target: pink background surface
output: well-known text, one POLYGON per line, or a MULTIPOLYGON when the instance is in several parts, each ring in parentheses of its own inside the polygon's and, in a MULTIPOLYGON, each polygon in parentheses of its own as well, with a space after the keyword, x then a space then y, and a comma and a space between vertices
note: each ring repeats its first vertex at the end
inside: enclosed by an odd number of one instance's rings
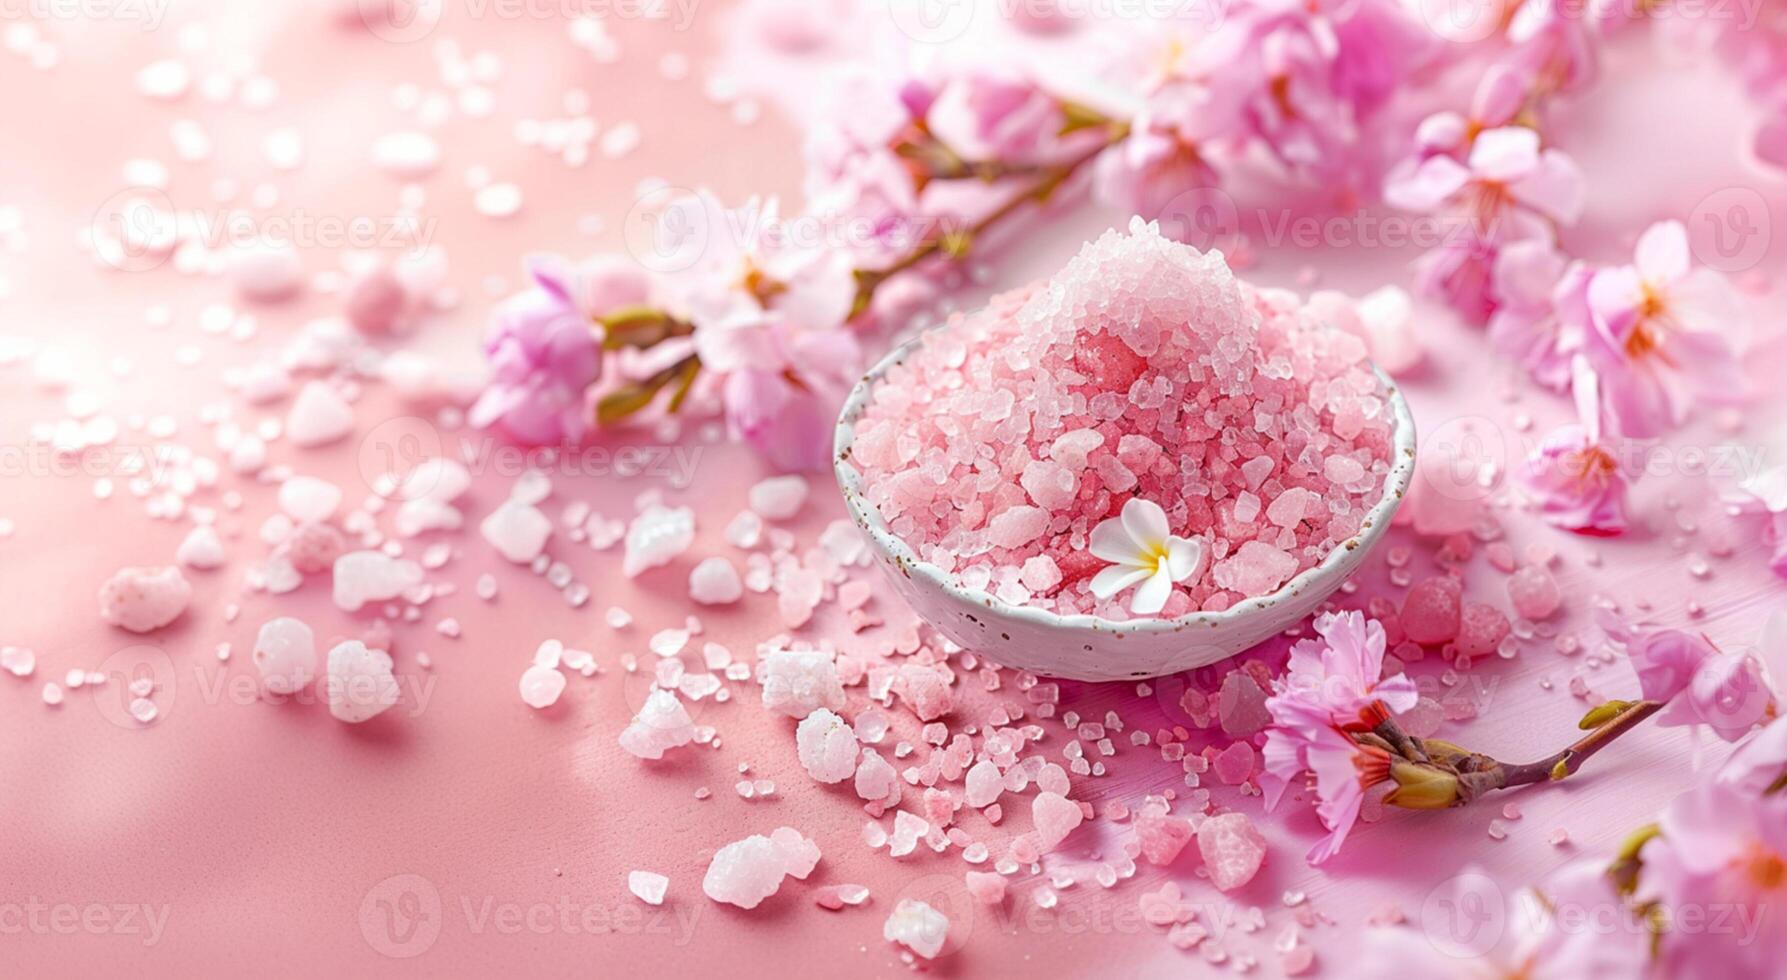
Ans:
MULTIPOLYGON (((690 559, 726 549, 719 533, 762 468, 746 450, 704 444, 687 492, 648 477, 559 479, 550 514, 574 498, 624 518, 638 492, 656 488, 697 508, 700 537, 690 557, 631 581, 618 575, 618 555, 554 542, 595 596, 578 611, 536 577, 501 565, 475 535, 451 538, 460 556, 435 577, 461 586, 397 635, 405 703, 366 726, 341 726, 315 705, 259 703, 245 655, 257 624, 274 615, 301 615, 325 638, 358 632, 317 582, 281 599, 238 592, 272 493, 255 487, 221 525, 234 536, 228 568, 192 576, 198 595, 186 618, 150 638, 171 675, 153 726, 121 721, 118 684, 46 708, 39 689, 71 668, 104 669, 132 640, 100 622, 92 595, 118 566, 169 562, 186 525, 148 520, 128 492, 96 501, 90 476, 0 475, 0 513, 17 531, 0 541, 0 642, 35 648, 39 671, 27 681, 0 675, 0 908, 146 906, 166 921, 159 936, 86 926, 10 929, 1 942, 7 976, 319 976, 746 974, 900 976, 908 970, 880 930, 898 895, 945 892, 965 868, 955 853, 892 860, 860 844, 863 814, 849 790, 815 785, 795 762, 789 723, 748 704, 703 702, 696 721, 719 726, 725 746, 642 764, 614 743, 648 683, 619 669, 618 657, 684 617, 690 559), (710 854, 721 844, 784 824, 800 828, 823 848, 820 869, 750 913, 709 902, 698 888, 710 854), (605 672, 542 713, 521 704, 514 683, 544 637, 593 650, 605 672), (829 914, 811 903, 813 884, 863 882, 875 892, 868 908, 829 914), (671 876, 670 902, 650 911, 626 893, 626 872, 637 867, 671 876), (731 789, 741 762, 779 787, 774 801, 743 801, 731 789), (502 581, 497 602, 477 601, 470 586, 486 570, 502 581), (630 609, 637 623, 619 634, 600 621, 611 604, 630 609), (411 895, 439 934, 407 933, 411 895), (464 624, 457 641, 429 628, 447 614, 464 624), (238 653, 221 665, 212 651, 227 641, 238 653)), ((318 4, 176 3, 156 30, 67 19, 38 22, 61 56, 50 72, 2 51, 0 207, 17 207, 22 230, 0 257, 0 335, 62 347, 112 416, 174 416, 182 443, 207 444, 200 411, 228 397, 218 379, 335 307, 328 296, 254 311, 259 335, 245 343, 200 331, 199 311, 230 296, 226 280, 164 268, 133 274, 101 268, 76 248, 77 234, 125 183, 123 162, 145 156, 170 162, 170 196, 183 207, 205 207, 218 177, 279 189, 272 213, 391 214, 400 185, 366 163, 374 136, 416 124, 391 96, 405 82, 441 92, 433 44, 446 37, 502 57, 494 114, 439 125, 445 163, 423 186, 464 304, 428 324, 415 346, 471 365, 488 304, 517 285, 518 258, 533 250, 611 250, 642 179, 711 187, 730 202, 755 192, 798 196, 797 137, 773 111, 745 126, 703 94, 701 65, 715 52, 722 12, 702 7, 689 32, 650 22, 612 22, 624 57, 604 66, 573 46, 558 19, 449 16, 430 40, 397 45, 336 26, 318 4), (130 82, 142 65, 178 54, 202 23, 210 42, 188 62, 266 75, 280 86, 273 107, 144 100, 130 82), (556 117, 571 86, 590 92, 603 127, 633 119, 645 135, 638 152, 574 169, 512 137, 514 119, 556 117), (464 173, 477 165, 525 189, 524 212, 500 222, 475 213, 464 173), (305 166, 276 172, 259 153, 265 134, 288 125, 305 134, 305 166), (168 127, 198 119, 217 144, 206 162, 173 163, 168 127), (658 56, 675 49, 698 65, 687 81, 660 78, 658 56), (174 314, 170 328, 150 329, 144 311, 160 303, 174 314), (195 367, 175 360, 188 344, 204 353, 195 367), (115 356, 135 365, 122 379, 107 374, 115 356), (584 215, 602 217, 600 234, 579 232, 584 215)), ((1485 833, 1500 805, 1387 817, 1359 828, 1342 856, 1318 872, 1301 860, 1318 827, 1306 807, 1260 823, 1273 843, 1265 871, 1236 899, 1266 910, 1267 928, 1235 940, 1276 973, 1269 943, 1291 920, 1281 896, 1299 890, 1330 923, 1306 931, 1325 963, 1343 954, 1368 913, 1391 902, 1416 918, 1434 886, 1475 864, 1509 893, 1582 853, 1602 853, 1692 781, 1692 749, 1682 733, 1645 730, 1618 744, 1570 784, 1522 794, 1506 841, 1485 833), (1569 831, 1570 847, 1545 842, 1554 827, 1569 831)), ((1641 45, 1622 48, 1605 84, 1570 112, 1571 147, 1593 178, 1578 251, 1611 261, 1650 220, 1688 214, 1720 188, 1753 188, 1773 201, 1772 228, 1787 226, 1787 184, 1736 159, 1746 114, 1718 73, 1654 71, 1641 45)), ((1681 524, 1716 525, 1715 480, 1647 479, 1634 497, 1640 527, 1621 541, 1587 543, 1504 512, 1512 542, 1553 545, 1572 605, 1563 628, 1582 629, 1592 594, 1652 605, 1657 620, 1685 624, 1690 598, 1707 609, 1696 625, 1721 643, 1748 644, 1781 594, 1754 541, 1694 579, 1685 558, 1706 544, 1681 524)), ((932 965, 940 975, 1176 975, 1204 967, 1135 916, 1135 896, 1173 874, 1213 914, 1224 906, 1183 862, 1108 890, 1077 885, 1054 911, 952 914, 964 948, 932 965)), ((1429 364, 1406 385, 1425 442, 1477 417, 1514 452, 1565 417, 1557 399, 1520 388, 1475 332, 1424 309, 1429 364)), ((1534 645, 1513 662, 1480 664, 1452 696, 1472 698, 1482 715, 1447 736, 1506 759, 1538 758, 1566 740, 1584 706, 1564 689, 1583 664, 1534 645)), ((1762 394, 1735 433, 1704 420, 1669 441, 1675 447, 1741 444, 1775 462, 1786 435, 1779 291, 1757 297, 1762 343, 1750 366, 1762 394)), ((1305 265, 1351 292, 1407 281, 1408 252, 1306 250, 1261 248, 1257 279, 1292 285, 1305 265)), ((997 267, 1004 286, 1052 268, 1119 216, 1084 207, 1061 216, 997 267)), ((0 367, 0 444, 16 451, 64 407, 20 366, 0 367)), ((1109 778, 1074 781, 1077 798, 1131 802, 1178 783, 1178 770, 1126 745, 1109 778)), ((711 639, 742 653, 781 629, 772 597, 750 595, 734 608, 700 611, 711 639)), ((1133 728, 1171 720, 1161 704, 1124 686, 1066 685, 1063 706, 1095 718, 1116 706, 1133 728)), ((349 506, 365 495, 360 439, 319 452, 275 445, 272 457, 349 488, 349 506)), ((806 541, 843 510, 819 480, 796 529, 806 541)), ((1118 851, 1103 823, 1070 839, 1065 861, 1118 851)), ((374 390, 358 407, 360 435, 407 409, 374 390)), ((504 496, 508 480, 484 474, 465 508, 473 522, 504 496)), ((1608 696, 1635 688, 1622 664, 1590 676, 1608 696)), ((335 264, 319 249, 305 254, 312 273, 335 264)), ((1782 271, 1778 242, 1758 269, 1782 271)))

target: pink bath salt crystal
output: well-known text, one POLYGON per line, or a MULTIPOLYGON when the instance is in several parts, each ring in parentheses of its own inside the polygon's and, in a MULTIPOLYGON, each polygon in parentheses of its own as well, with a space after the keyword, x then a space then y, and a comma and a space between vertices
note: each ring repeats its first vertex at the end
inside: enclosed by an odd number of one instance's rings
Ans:
POLYGON ((821 907, 831 911, 838 911, 848 907, 860 906, 869 899, 870 891, 866 886, 850 883, 844 883, 823 886, 815 891, 815 903, 821 907))
POLYGON ((286 418, 285 431, 287 439, 300 448, 313 448, 339 441, 353 431, 355 424, 353 408, 332 386, 320 381, 312 381, 305 385, 294 400, 286 418))
POLYGON ((738 601, 743 595, 743 583, 736 568, 730 560, 722 556, 715 556, 703 560, 690 571, 689 592, 691 600, 701 605, 726 605, 738 601))
POLYGON ((402 283, 390 269, 379 263, 355 275, 348 285, 344 301, 344 312, 351 324, 361 333, 377 335, 390 333, 402 318, 408 303, 408 295, 402 283))
POLYGON ((778 598, 778 611, 785 625, 791 629, 798 629, 808 623, 823 596, 824 580, 818 572, 809 568, 797 568, 787 572, 782 581, 778 598))
POLYGON ((747 500, 750 509, 767 520, 776 521, 789 520, 798 514, 806 502, 809 492, 809 485, 807 479, 798 475, 787 475, 764 480, 752 486, 748 491, 747 500))
POLYGON ((1468 602, 1463 605, 1456 641, 1459 655, 1472 658, 1484 656, 1494 653, 1501 642, 1510 633, 1510 624, 1507 618, 1501 611, 1484 603, 1468 602))
POLYGON ((1063 579, 1063 574, 1054 559, 1046 555, 1039 555, 1026 560, 1020 570, 1020 583, 1034 593, 1045 593, 1059 585, 1063 579))
POLYGON ((286 542, 287 556, 294 568, 305 575, 317 574, 329 570, 337 559, 345 552, 347 544, 345 536, 334 525, 322 523, 299 524, 286 542))
POLYGON ((1281 493, 1268 504, 1266 514, 1268 521, 1280 527, 1292 527, 1303 519, 1308 508, 1316 499, 1312 492, 1299 488, 1290 488, 1281 493))
POLYGON ((1212 767, 1219 780, 1227 785, 1238 785, 1246 781, 1254 771, 1255 753, 1251 745, 1245 742, 1238 741, 1231 744, 1216 756, 1212 767))
POLYGON ((949 924, 948 917, 926 903, 910 899, 901 899, 885 923, 883 930, 884 939, 890 942, 898 942, 925 959, 934 959, 942 950, 948 938, 949 924))
POLYGON ((501 504, 481 521, 479 528, 481 536, 508 561, 517 564, 528 564, 541 555, 554 529, 553 521, 536 507, 522 500, 510 499, 501 504))
POLYGON ((988 539, 995 547, 1015 549, 1031 543, 1047 531, 1049 524, 1049 514, 1040 508, 1026 505, 1018 505, 1010 508, 993 517, 988 526, 988 539))
POLYGON ((371 602, 381 602, 396 598, 423 581, 424 571, 416 561, 394 558, 380 551, 365 550, 343 554, 334 562, 332 574, 332 597, 338 608, 353 613, 371 602))
POLYGON ((399 701, 401 693, 393 673, 393 661, 387 652, 369 648, 360 641, 346 641, 333 648, 327 656, 324 692, 331 714, 340 721, 351 724, 362 723, 382 713, 399 701))
POLYGON ((668 563, 684 553, 693 543, 695 531, 694 513, 689 507, 667 508, 659 504, 654 504, 642 510, 627 528, 622 571, 629 578, 637 577, 645 571, 668 563))
POLYGON ((1461 585, 1450 576, 1440 575, 1425 580, 1412 587, 1405 599, 1401 615, 1401 624, 1410 641, 1430 646, 1440 645, 1451 641, 1458 635, 1461 616, 1461 585))
POLYGON ((965 874, 966 890, 973 899, 981 904, 989 906, 999 905, 1005 898, 1007 891, 1007 879, 998 873, 970 871, 965 874))
POLYGON ((1243 671, 1231 671, 1225 676, 1218 694, 1218 714, 1223 731, 1233 737, 1247 737, 1265 729, 1273 719, 1266 706, 1267 692, 1260 687, 1259 683, 1243 671))
POLYGON ((854 775, 854 788, 859 798, 869 802, 891 807, 899 803, 902 793, 897 771, 873 749, 867 749, 862 752, 860 761, 854 775))
POLYGON ((1487 545, 1485 549, 1485 555, 1490 564, 1499 571, 1506 573, 1511 573, 1515 571, 1517 563, 1513 548, 1504 541, 1496 541, 1487 545))
POLYGON ((1246 485, 1250 488, 1258 488, 1271 473, 1275 465, 1271 457, 1257 456, 1249 459, 1240 465, 1240 470, 1246 485))
POLYGON ((184 612, 192 598, 192 588, 176 565, 159 567, 127 567, 119 570, 101 586, 98 597, 101 617, 112 625, 131 632, 146 633, 170 624, 184 612))
POLYGON ((537 710, 542 710, 556 703, 566 686, 567 680, 563 672, 554 666, 532 664, 524 672, 519 683, 519 693, 524 703, 537 710))
POLYGON ((768 653, 760 662, 758 677, 762 686, 762 703, 766 709, 797 719, 803 719, 817 708, 840 709, 845 705, 845 694, 836 663, 831 655, 823 651, 780 650, 768 653))
POLYGON ((1506 587, 1511 602, 1517 614, 1528 620, 1540 621, 1551 617, 1561 605, 1561 592, 1555 579, 1550 572, 1541 566, 1529 565, 1518 570, 1509 578, 1506 587))
POLYGON ((1051 458, 1070 470, 1076 471, 1084 468, 1091 453, 1102 447, 1105 442, 1105 436, 1096 430, 1088 428, 1081 428, 1066 432, 1059 436, 1051 443, 1050 452, 1051 458))
POLYGON ((754 835, 727 845, 716 852, 703 879, 703 891, 710 899, 751 910, 779 890, 784 879, 791 874, 804 879, 819 858, 817 846, 790 828, 779 828, 773 836, 754 835))
POLYGON ((1186 818, 1169 814, 1143 813, 1137 815, 1134 822, 1143 857, 1150 863, 1159 866, 1169 865, 1176 859, 1195 834, 1191 824, 1186 818))
POLYGON ((981 808, 995 803, 1004 790, 1004 776, 995 763, 990 760, 980 760, 968 769, 965 779, 965 801, 970 807, 981 808))
POLYGON ((820 708, 811 713, 797 726, 796 737, 798 758, 811 777, 822 783, 836 783, 852 777, 857 770, 858 743, 853 730, 841 717, 828 709, 820 708))
POLYGON ((1225 892, 1239 888, 1251 881, 1263 863, 1266 853, 1265 840, 1246 815, 1235 811, 1206 818, 1197 831, 1199 849, 1214 886, 1225 892))
POLYGON ((1168 932, 1168 941, 1177 948, 1183 950, 1190 950, 1196 948, 1208 938, 1209 934, 1208 929, 1197 921, 1193 921, 1173 926, 1168 932))
POLYGON ((310 683, 315 678, 316 662, 315 636, 310 627, 300 620, 289 617, 280 617, 268 621, 259 629, 251 658, 262 678, 263 687, 276 694, 294 693, 310 683))
POLYGON ((950 712, 954 705, 954 698, 947 675, 940 669, 925 665, 908 663, 901 666, 894 685, 894 690, 922 721, 932 721, 950 712))
POLYGON ((1033 823, 1038 834, 1041 849, 1045 852, 1051 851, 1083 821, 1084 815, 1079 805, 1058 793, 1042 791, 1034 800, 1032 806, 1033 823))
POLYGON ((1259 541, 1248 541, 1243 544, 1235 554, 1215 565, 1212 574, 1219 587, 1250 597, 1265 595, 1275 590, 1298 569, 1298 561, 1282 550, 1259 541))
POLYGON ((902 857, 914 851, 920 839, 926 836, 931 829, 929 823, 917 815, 902 809, 895 814, 894 829, 888 840, 890 857, 902 857))
POLYGON ((686 745, 695 738, 694 725, 686 710, 673 692, 661 689, 653 689, 639 712, 619 736, 619 745, 632 755, 645 759, 660 759, 670 749, 686 745))
POLYGON ((1078 478, 1072 470, 1054 460, 1032 460, 1025 468, 1020 479, 1020 484, 1034 503, 1045 510, 1061 510, 1072 504, 1079 486, 1078 478))
POLYGON ((1301 976, 1309 974, 1313 969, 1315 961, 1315 950, 1306 943, 1300 943, 1290 949, 1280 953, 1280 967, 1285 976, 1301 976))
POLYGON ((1353 484, 1362 479, 1366 473, 1365 467, 1356 460, 1346 456, 1330 456, 1324 462, 1323 472, 1329 481, 1342 486, 1353 484))
POLYGON ((955 812, 960 806, 960 801, 949 791, 937 788, 928 788, 923 793, 921 803, 925 819, 935 828, 947 828, 953 821, 955 812))
POLYGON ((661 906, 667 893, 669 879, 664 875, 642 870, 632 870, 628 876, 628 889, 636 897, 648 905, 661 906))

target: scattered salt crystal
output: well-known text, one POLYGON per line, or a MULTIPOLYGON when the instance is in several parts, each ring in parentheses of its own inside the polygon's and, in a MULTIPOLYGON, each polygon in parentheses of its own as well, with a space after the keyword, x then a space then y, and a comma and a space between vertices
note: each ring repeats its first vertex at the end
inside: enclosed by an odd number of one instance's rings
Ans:
POLYGON ((132 699, 127 709, 131 715, 138 723, 146 725, 152 723, 158 715, 158 708, 152 700, 142 697, 132 699))
POLYGON ((743 584, 735 566, 726 557, 714 556, 703 560, 690 571, 689 592, 692 601, 705 605, 725 605, 738 601, 744 593, 743 584))
POLYGON ((397 703, 400 697, 400 690, 393 674, 393 661, 386 651, 367 648, 361 641, 346 641, 333 648, 328 655, 325 694, 332 715, 343 722, 360 723, 378 715, 397 703))
POLYGON ((779 890, 784 878, 791 875, 804 881, 821 857, 815 842, 790 828, 780 827, 769 836, 755 835, 727 845, 716 852, 703 879, 703 891, 710 899, 751 910, 779 890))
POLYGON ((751 510, 765 519, 783 522, 796 516, 804 505, 809 493, 809 482, 800 475, 787 475, 764 480, 752 486, 748 492, 748 504, 751 510))
POLYGON ((852 777, 857 769, 858 744, 852 729, 840 716, 825 708, 819 708, 807 716, 797 727, 796 736, 798 756, 802 765, 815 780, 824 783, 836 783, 852 777))
POLYGON ((396 598, 422 582, 424 573, 420 565, 412 560, 393 558, 379 551, 349 552, 336 559, 333 566, 333 600, 344 611, 355 612, 370 602, 379 602, 396 598))
POLYGON ((306 623, 292 617, 279 617, 266 622, 258 631, 251 659, 261 676, 263 685, 268 691, 278 694, 291 694, 308 685, 315 678, 316 656, 314 633, 306 623))
POLYGON ((224 546, 214 527, 207 525, 200 525, 193 528, 182 541, 176 552, 176 560, 184 566, 198 570, 208 570, 217 568, 224 564, 226 557, 224 546))
POLYGON ((1003 791, 1004 785, 1004 778, 997 765, 990 760, 983 759, 970 767, 966 774, 964 799, 968 806, 979 808, 995 803, 1003 791))
POLYGON ((673 509, 656 504, 646 507, 633 521, 626 532, 623 571, 630 579, 645 571, 668 563, 686 551, 693 543, 695 527, 693 511, 686 507, 673 509))
POLYGON ((965 874, 966 889, 971 897, 981 904, 991 906, 1000 904, 1004 900, 1007 890, 1007 881, 1002 875, 988 872, 970 871, 965 874))
POLYGON ((327 481, 307 476, 293 476, 282 484, 278 493, 278 501, 281 511, 298 523, 311 523, 328 521, 332 517, 343 499, 343 494, 339 487, 327 481))
POLYGON ((1032 802, 1032 817, 1035 828, 1040 837, 1040 844, 1043 851, 1051 851, 1082 822, 1084 816, 1078 804, 1055 792, 1041 792, 1032 802))
POLYGON ((427 176, 435 171, 440 161, 440 150, 434 138, 423 132, 411 131, 398 131, 381 136, 373 143, 371 151, 373 166, 388 174, 401 179, 412 180, 427 176))
POLYGON ((520 678, 519 689, 523 702, 535 709, 544 709, 556 703, 566 686, 566 676, 555 666, 545 666, 537 663, 529 666, 520 678))
POLYGON ((353 409, 331 386, 319 381, 311 381, 303 387, 294 401, 288 413, 284 430, 288 439, 301 448, 317 447, 338 441, 352 432, 355 424, 353 409))
POLYGON ((632 870, 628 876, 628 888, 633 895, 647 904, 655 906, 662 905, 667 892, 669 880, 666 876, 652 872, 640 870, 632 870))
POLYGON ((521 210, 523 203, 523 194, 520 188, 512 183, 492 183, 477 190, 474 195, 474 208, 481 215, 498 219, 512 217, 521 210))
POLYGON ((948 935, 949 921, 945 915, 926 903, 912 899, 901 899, 884 925, 883 935, 887 941, 900 943, 925 959, 935 958, 942 950, 948 935))
POLYGON ((661 759, 667 750, 688 744, 695 736, 695 727, 686 710, 673 692, 655 688, 648 696, 644 705, 619 738, 620 745, 631 754, 644 759, 661 759))
POLYGON ((1197 833, 1199 848, 1213 885, 1222 891, 1230 891, 1246 884, 1254 877, 1264 860, 1266 852, 1265 840, 1244 813, 1230 812, 1207 818, 1200 826, 1197 833))
POLYGON ((918 841, 930 832, 930 823, 908 811, 902 810, 896 813, 893 833, 889 836, 889 854, 893 857, 901 857, 911 853, 916 849, 918 841))
POLYGON ((132 632, 145 633, 165 626, 177 619, 186 609, 192 597, 192 588, 176 566, 157 567, 129 567, 118 570, 99 590, 100 616, 110 624, 132 632))
POLYGON ((504 558, 518 565, 532 562, 542 554, 553 529, 552 520, 531 504, 511 499, 498 506, 480 524, 480 533, 504 558))
POLYGON ((770 652, 761 661, 762 702, 765 708, 795 718, 803 719, 820 707, 836 711, 844 706, 845 696, 835 663, 830 655, 822 651, 803 651, 784 650, 770 652))
POLYGON ((653 653, 660 657, 675 657, 687 646, 691 633, 686 629, 673 629, 660 630, 649 639, 649 647, 653 653))

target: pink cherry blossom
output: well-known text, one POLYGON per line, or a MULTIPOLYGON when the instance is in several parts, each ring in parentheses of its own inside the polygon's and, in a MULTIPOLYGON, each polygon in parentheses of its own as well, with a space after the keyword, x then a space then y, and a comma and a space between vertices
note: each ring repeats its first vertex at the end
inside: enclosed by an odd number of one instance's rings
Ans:
MULTIPOLYGON (((489 384, 469 412, 468 420, 479 428, 499 424, 516 439, 538 445, 581 439, 588 425, 587 389, 600 377, 601 355, 597 331, 589 316, 579 309, 570 291, 570 268, 559 259, 541 258, 529 264, 535 287, 508 300, 497 310, 484 346, 491 373, 489 384)), ((609 288, 604 295, 612 297, 618 293, 609 288)))
POLYGON ((1542 518, 1555 526, 1589 535, 1616 535, 1627 528, 1625 509, 1628 480, 1614 442, 1602 431, 1605 420, 1601 410, 1597 378, 1580 356, 1574 363, 1572 388, 1580 422, 1555 429, 1537 448, 1518 473, 1522 487, 1537 505, 1542 518))
POLYGON ((1634 635, 1626 643, 1628 659, 1639 680, 1642 697, 1648 700, 1668 702, 1690 686, 1698 670, 1717 653, 1709 642, 1701 637, 1674 630, 1660 630, 1634 635))
POLYGON ((1688 685, 1656 716, 1655 723, 1660 727, 1706 727, 1727 743, 1739 740, 1760 724, 1776 715, 1778 700, 1770 685, 1761 660, 1751 651, 1720 651, 1707 658, 1694 673, 1688 685))
POLYGON ((776 469, 793 472, 821 469, 829 462, 834 424, 844 397, 855 378, 862 354, 853 334, 836 329, 803 335, 783 349, 789 369, 780 371, 745 367, 726 376, 721 392, 732 437, 750 444, 776 469))
POLYGON ((1529 0, 1519 4, 1508 24, 1507 37, 1512 46, 1505 63, 1524 74, 1533 89, 1548 93, 1568 91, 1585 87, 1594 81, 1598 73, 1597 41, 1592 24, 1583 15, 1582 5, 1564 0, 1529 0))
POLYGON ((1639 856, 1642 865, 1634 900, 1656 904, 1659 922, 1684 924, 1663 930, 1658 943, 1659 962, 1666 975, 1761 980, 1779 975, 1779 965, 1787 956, 1787 931, 1779 928, 1778 917, 1787 913, 1787 794, 1758 794, 1736 783, 1714 780, 1678 797, 1658 820, 1659 834, 1644 844, 1639 856), (1722 930, 1703 927, 1716 912, 1730 924, 1722 930), (1685 928, 1688 922, 1701 922, 1702 928, 1685 928))
POLYGON ((1310 864, 1321 864, 1338 853, 1359 815, 1367 790, 1389 779, 1392 761, 1388 752, 1374 746, 1361 745, 1336 728, 1322 723, 1304 727, 1270 728, 1262 754, 1261 784, 1267 810, 1275 809, 1289 785, 1312 772, 1317 799, 1317 814, 1329 834, 1313 846, 1306 857, 1310 864))
POLYGON ((1506 126, 1480 132, 1472 143, 1465 163, 1446 155, 1433 155, 1413 166, 1393 173, 1385 186, 1385 199, 1396 207, 1429 214, 1446 209, 1459 209, 1483 229, 1492 229, 1496 221, 1511 210, 1523 210, 1566 225, 1575 223, 1585 204, 1584 176, 1574 162, 1557 148, 1542 148, 1538 132, 1521 126, 1506 126))
POLYGON ((1507 244, 1496 255, 1492 285, 1496 308, 1488 323, 1489 338, 1500 352, 1525 368, 1539 384, 1561 392, 1570 387, 1572 358, 1580 351, 1590 325, 1586 296, 1592 269, 1585 263, 1568 261, 1548 239, 1538 238, 1507 244))
POLYGON ((1720 781, 1732 784, 1747 792, 1760 794, 1779 783, 1787 773, 1787 718, 1774 720, 1743 743, 1719 770, 1716 778, 1720 781))
POLYGON ((1728 282, 1714 270, 1692 268, 1686 229, 1679 221, 1665 221, 1652 226, 1639 240, 1634 265, 1600 269, 1589 283, 1588 299, 1597 329, 1591 333, 1588 351, 1601 378, 1609 410, 1626 436, 1652 438, 1685 420, 1696 402, 1728 403, 1740 397, 1744 386, 1738 353, 1745 334, 1743 305, 1728 282))
POLYGON ((1726 503, 1735 517, 1759 522, 1764 543, 1773 549, 1769 566, 1777 574, 1787 578, 1787 465, 1759 473, 1747 479, 1734 491, 1726 495, 1726 503))
POLYGON ((1385 633, 1382 624, 1354 610, 1319 616, 1312 626, 1321 639, 1301 639, 1291 649, 1287 672, 1277 697, 1268 701, 1269 710, 1274 700, 1293 698, 1320 707, 1326 724, 1371 728, 1375 723, 1371 718, 1386 706, 1390 711, 1401 712, 1414 708, 1419 696, 1414 680, 1400 673, 1388 678, 1381 677, 1385 650, 1385 633))
POLYGON ((1201 87, 1181 83, 1169 86, 1154 94, 1132 123, 1130 136, 1100 155, 1094 166, 1094 194, 1105 203, 1148 219, 1186 217, 1220 201, 1219 176, 1206 160, 1207 146, 1213 134, 1210 91, 1201 87))
POLYGON ((1611 980, 1648 975, 1647 927, 1614 890, 1603 866, 1587 859, 1567 866, 1539 887, 1511 897, 1506 906, 1483 907, 1484 901, 1503 902, 1499 891, 1484 895, 1482 872, 1459 874, 1450 878, 1451 892, 1429 900, 1442 916, 1456 912, 1480 917, 1474 920, 1422 919, 1426 929, 1401 927, 1367 929, 1361 949, 1337 962, 1336 976, 1345 980, 1399 976, 1443 977, 1488 980, 1517 977, 1527 980, 1611 980), (1485 933, 1479 926, 1491 921, 1502 924, 1499 937, 1485 933), (1497 939, 1486 950, 1478 944, 1497 939))
POLYGON ((944 81, 923 115, 929 130, 952 151, 969 161, 1026 162, 1049 156, 1064 121, 1060 105, 1033 81, 1015 72, 983 69, 958 74, 944 81))

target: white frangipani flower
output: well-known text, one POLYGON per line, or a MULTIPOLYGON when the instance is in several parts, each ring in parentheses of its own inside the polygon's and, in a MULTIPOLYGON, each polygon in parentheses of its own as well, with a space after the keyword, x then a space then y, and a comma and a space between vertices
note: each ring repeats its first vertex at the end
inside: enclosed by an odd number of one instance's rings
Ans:
POLYGON ((1119 517, 1102 521, 1090 534, 1089 552, 1113 565, 1096 574, 1089 588, 1099 600, 1107 599, 1140 582, 1129 608, 1136 614, 1154 614, 1163 609, 1175 584, 1194 576, 1203 563, 1205 552, 1204 541, 1171 535, 1166 512, 1153 502, 1137 498, 1127 501, 1119 517))

